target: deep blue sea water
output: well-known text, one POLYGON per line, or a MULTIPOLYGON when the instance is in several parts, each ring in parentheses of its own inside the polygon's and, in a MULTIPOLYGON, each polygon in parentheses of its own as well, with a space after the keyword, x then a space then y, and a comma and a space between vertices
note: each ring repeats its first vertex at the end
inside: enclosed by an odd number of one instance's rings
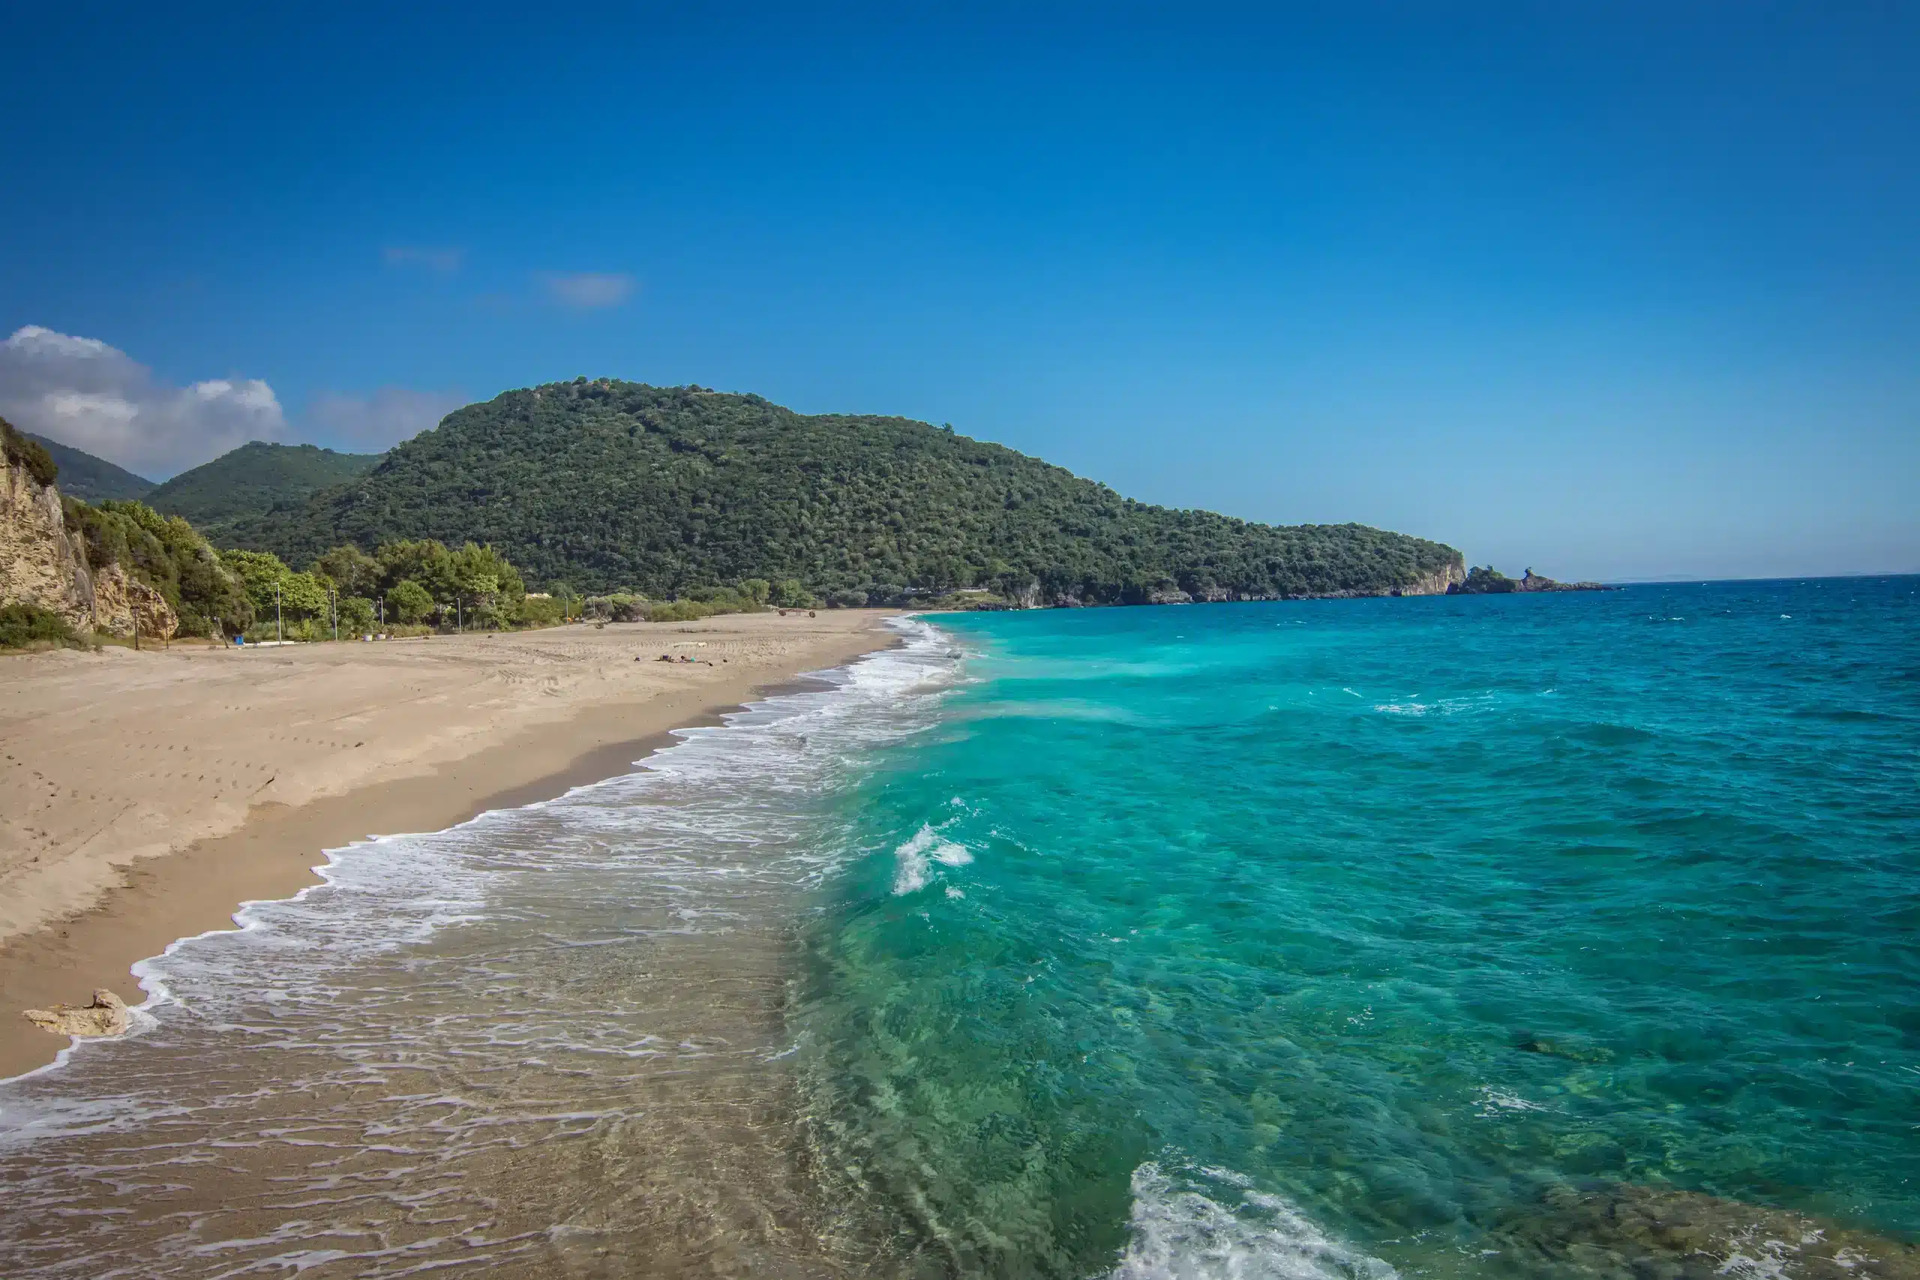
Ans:
POLYGON ((0 1273, 9 1276, 596 1277, 1526 1277, 1547 1280, 1920 1280, 1920 620, 1920 578, 1630 587, 1620 592, 949 615, 898 623, 904 644, 700 729, 626 775, 440 832, 390 836, 333 852, 323 888, 242 911, 243 929, 186 939, 137 969, 151 995, 132 1036, 80 1046, 61 1068, 0 1084, 0 1273))
MULTIPOLYGON (((937 616, 931 619, 965 656, 962 680, 924 731, 888 746, 881 767, 841 800, 862 851, 812 928, 801 1008, 811 1091, 837 1166, 958 1271, 1072 1276, 1105 1272, 1311 1275, 1399 1270, 1584 1274, 1613 1245, 1590 1200, 1650 1195, 1684 1217, 1770 1205, 1912 1241, 1920 1224, 1920 579, 1633 586, 1620 592, 937 616)), ((1768 1273, 1759 1247, 1723 1274, 1768 1273)))

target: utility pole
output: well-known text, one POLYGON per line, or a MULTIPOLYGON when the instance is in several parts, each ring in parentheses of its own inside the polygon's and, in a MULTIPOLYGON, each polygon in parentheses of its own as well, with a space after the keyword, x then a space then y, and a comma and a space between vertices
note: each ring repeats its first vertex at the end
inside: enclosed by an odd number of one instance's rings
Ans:
POLYGON ((283 633, 281 603, 281 587, 277 581, 275 585, 276 613, 276 640, 281 642, 284 638, 283 633))
POLYGON ((329 588, 329 603, 332 620, 333 640, 338 643, 338 625, 337 588, 330 583, 329 588))
POLYGON ((463 634, 463 601, 457 592, 456 594, 456 618, 457 634, 463 634))

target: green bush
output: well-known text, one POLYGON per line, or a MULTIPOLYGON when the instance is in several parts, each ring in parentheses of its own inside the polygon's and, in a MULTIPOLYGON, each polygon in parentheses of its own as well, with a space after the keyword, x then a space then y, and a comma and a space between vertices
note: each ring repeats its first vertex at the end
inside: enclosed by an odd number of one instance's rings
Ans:
POLYGON ((81 642, 63 616, 32 604, 16 602, 0 605, 0 648, 21 648, 42 644, 78 647, 81 642))
POLYGON ((57 466, 45 447, 23 435, 3 418, 0 418, 0 447, 8 464, 23 466, 34 480, 42 486, 54 484, 58 473, 57 466))
POLYGON ((375 558, 367 555, 351 545, 344 545, 332 549, 309 566, 309 572, 332 583, 343 594, 367 596, 377 593, 381 584, 382 566, 375 558))
POLYGON ((645 620, 649 603, 644 596, 633 593, 621 592, 602 596, 589 597, 582 605, 582 617, 593 621, 630 622, 645 620))
POLYGON ((358 596, 350 596, 338 600, 340 634, 344 637, 350 636, 357 637, 374 631, 377 625, 375 606, 372 600, 358 596))
POLYGON ((563 620, 563 607, 561 601, 553 598, 528 597, 523 600, 514 618, 516 625, 530 627, 541 627, 555 625, 563 620))
POLYGON ((66 497, 63 507, 67 525, 82 536, 89 567, 97 571, 112 564, 161 593, 179 618, 182 634, 211 635, 216 622, 228 633, 238 632, 255 616, 246 583, 185 519, 160 515, 142 502, 105 500, 96 505, 66 497))
POLYGON ((648 607, 645 619, 650 622, 685 622, 698 620, 714 615, 717 611, 711 606, 690 599, 656 603, 648 607))
POLYGON ((434 607, 434 599, 427 589, 411 578, 399 582, 387 591, 385 599, 389 619, 405 624, 418 624, 430 615, 434 607))

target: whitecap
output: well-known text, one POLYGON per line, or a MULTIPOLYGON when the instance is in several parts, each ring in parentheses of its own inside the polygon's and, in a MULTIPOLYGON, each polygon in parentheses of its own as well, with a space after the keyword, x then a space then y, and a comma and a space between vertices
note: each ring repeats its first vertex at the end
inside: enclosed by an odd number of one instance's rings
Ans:
POLYGON ((895 849, 896 869, 892 891, 895 896, 905 896, 925 888, 931 879, 933 862, 950 867, 966 866, 973 861, 973 854, 963 846, 943 838, 931 824, 923 824, 917 832, 895 849))
POLYGON ((1394 1280, 1397 1274, 1386 1262, 1352 1249, 1330 1237, 1283 1197, 1257 1191, 1246 1177, 1229 1170, 1199 1167, 1171 1177, 1157 1162, 1144 1163, 1132 1176, 1131 1237, 1111 1280, 1205 1280, 1214 1276, 1236 1280, 1394 1280))

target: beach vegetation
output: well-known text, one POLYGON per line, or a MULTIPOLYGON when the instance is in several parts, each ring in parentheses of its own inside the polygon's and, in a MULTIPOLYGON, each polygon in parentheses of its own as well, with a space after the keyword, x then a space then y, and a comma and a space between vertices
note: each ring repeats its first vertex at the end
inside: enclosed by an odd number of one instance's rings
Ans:
POLYGON ((81 647, 82 641, 62 615, 39 606, 23 602, 11 602, 0 606, 0 649, 27 649, 57 647, 81 647))
POLYGON ((228 566, 225 559, 184 518, 162 515, 140 501, 104 500, 96 505, 64 496, 63 512, 68 528, 80 534, 89 567, 96 572, 112 566, 161 593, 178 618, 181 635, 212 635, 217 624, 229 634, 237 634, 255 617, 246 584, 228 566))
POLYGON ((316 559, 309 567, 309 572, 332 583, 339 591, 355 595, 368 595, 377 592, 381 584, 382 567, 379 561, 354 546, 343 545, 334 548, 316 559))
POLYGON ((550 595, 530 595, 523 598, 513 620, 517 627, 540 627, 556 625, 565 619, 562 601, 550 595))
POLYGON ((385 596, 386 607, 389 618, 408 625, 422 623, 433 611, 435 602, 431 594, 417 582, 409 578, 400 581, 386 591, 385 596))
POLYGON ((373 632, 377 626, 376 606, 372 599, 361 596, 346 596, 339 599, 337 604, 339 632, 343 637, 356 636, 373 632))

